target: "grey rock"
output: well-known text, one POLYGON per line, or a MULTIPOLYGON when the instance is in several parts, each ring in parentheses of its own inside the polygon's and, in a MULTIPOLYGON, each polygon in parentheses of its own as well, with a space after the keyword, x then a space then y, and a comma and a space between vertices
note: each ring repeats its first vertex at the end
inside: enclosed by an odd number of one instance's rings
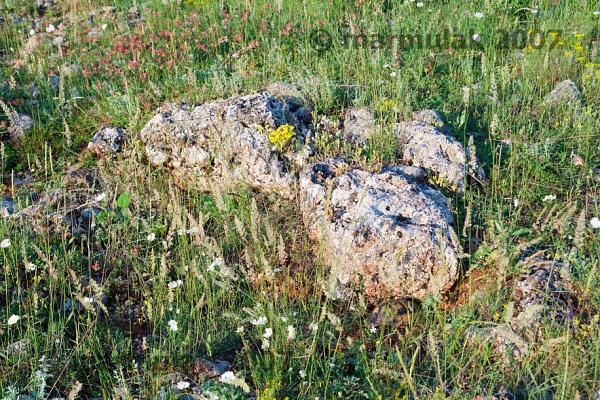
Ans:
POLYGON ((505 322, 491 327, 472 327, 466 333, 467 341, 472 344, 484 344, 491 343, 495 355, 501 359, 506 366, 512 366, 515 361, 522 361, 538 344, 538 331, 544 322, 554 321, 558 322, 569 323, 576 314, 576 298, 571 289, 568 268, 562 263, 540 257, 534 257, 523 261, 522 266, 523 270, 512 282, 511 306, 505 322))
POLYGON ((486 178, 475 154, 471 156, 469 151, 460 142, 431 125, 421 121, 397 123, 395 133, 402 147, 402 157, 404 161, 432 172, 447 183, 449 187, 462 194, 465 189, 465 180, 468 175, 481 182, 486 178))
POLYGON ((51 76, 50 77, 50 82, 53 89, 57 90, 59 85, 60 78, 58 76, 54 75, 53 75, 51 76))
POLYGON ((95 133, 92 139, 88 144, 87 149, 97 155, 102 156, 120 152, 125 139, 125 132, 121 127, 104 126, 95 133))
POLYGON ((23 113, 13 113, 8 130, 9 135, 11 140, 14 141, 22 139, 25 133, 33 127, 35 123, 34 119, 28 115, 23 113))
POLYGON ((299 113, 303 107, 295 102, 283 101, 266 92, 206 103, 201 105, 179 104, 167 104, 148 122, 141 132, 141 139, 145 143, 147 156, 152 164, 169 169, 180 183, 190 184, 207 191, 214 183, 239 182, 261 191, 276 192, 287 199, 293 197, 297 178, 290 172, 296 166, 302 166, 310 152, 310 142, 312 135, 312 128, 299 113), (286 124, 294 127, 295 136, 289 150, 279 151, 268 139, 268 132, 286 124))
POLYGON ((569 271, 565 265, 557 261, 537 257, 532 260, 528 260, 523 264, 525 271, 515 279, 513 294, 515 314, 509 323, 518 331, 526 330, 533 331, 539 326, 541 321, 555 320, 568 321, 575 317, 575 299, 569 289, 569 271))
POLYGON ((550 94, 547 95, 545 99, 546 104, 555 106, 562 105, 575 105, 580 104, 582 100, 582 96, 580 91, 575 83, 571 80, 566 80, 557 84, 550 94))
POLYGON ((61 46, 65 43, 65 39, 64 37, 59 35, 60 36, 55 36, 52 40, 52 44, 56 46, 61 46))
POLYGON ((228 362, 223 360, 217 360, 211 361, 206 359, 202 357, 196 359, 193 367, 194 373, 201 381, 217 377, 230 370, 232 365, 228 362))
POLYGON ((447 127, 441 115, 437 111, 429 109, 422 110, 413 112, 412 117, 413 121, 420 121, 433 126, 445 133, 447 132, 447 127))
POLYGON ((331 298, 347 298, 355 291, 362 291, 366 298, 373 303, 390 298, 412 298, 421 300, 430 295, 440 295, 453 285, 458 275, 458 246, 455 233, 452 228, 453 218, 448 205, 448 200, 439 192, 417 181, 424 173, 417 168, 398 166, 375 173, 350 168, 346 163, 338 159, 332 159, 312 165, 303 171, 300 177, 300 198, 302 215, 310 237, 318 241, 324 252, 323 256, 330 267, 330 278, 325 291, 331 298))
POLYGON ((61 67, 61 73, 65 76, 71 76, 77 73, 82 69, 81 65, 74 63, 70 64, 66 64, 62 66, 61 67))
POLYGON ((93 229, 95 220, 91 216, 101 211, 99 206, 104 183, 100 180, 97 170, 81 168, 74 166, 63 177, 62 184, 43 193, 29 206, 15 212, 9 217, 27 224, 35 231, 42 234, 53 233, 59 235, 68 235, 85 233, 93 229))
POLYGON ((346 111, 343 127, 343 131, 342 133, 344 140, 352 144, 359 145, 364 145, 368 140, 376 131, 376 124, 374 115, 368 108, 352 108, 346 111))
POLYGON ((7 218, 9 216, 14 213, 15 209, 13 200, 9 198, 3 198, 0 202, 0 214, 3 218, 7 218))

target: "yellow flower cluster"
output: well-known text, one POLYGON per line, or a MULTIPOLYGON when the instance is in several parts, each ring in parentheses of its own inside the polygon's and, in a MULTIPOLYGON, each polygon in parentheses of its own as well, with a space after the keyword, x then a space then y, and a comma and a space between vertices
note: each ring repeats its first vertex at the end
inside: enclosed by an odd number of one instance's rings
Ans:
POLYGON ((280 150, 284 148, 289 144, 291 140, 295 138, 296 134, 293 125, 285 124, 272 131, 268 134, 268 138, 270 142, 276 146, 280 150))

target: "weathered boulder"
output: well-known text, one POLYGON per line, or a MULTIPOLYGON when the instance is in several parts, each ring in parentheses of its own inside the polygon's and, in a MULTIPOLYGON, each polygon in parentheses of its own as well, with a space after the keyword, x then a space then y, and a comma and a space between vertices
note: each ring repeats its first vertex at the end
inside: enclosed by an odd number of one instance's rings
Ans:
POLYGON ((514 307, 515 313, 510 322, 511 326, 518 330, 527 330, 531 331, 537 328, 542 320, 552 320, 567 321, 572 319, 575 314, 576 299, 571 293, 568 268, 563 264, 557 261, 544 259, 539 256, 523 264, 525 270, 517 278, 514 283, 513 292, 514 307))
POLYGON ((145 144, 148 157, 153 164, 169 169, 180 182, 191 183, 202 190, 208 190, 214 182, 220 182, 226 179, 244 183, 258 190, 278 193, 284 197, 294 197, 295 175, 290 173, 295 165, 302 165, 310 150, 312 127, 306 117, 307 112, 297 98, 281 100, 266 92, 206 103, 201 105, 182 104, 167 104, 153 117, 141 131, 141 139, 145 144), (293 126, 293 136, 288 145, 276 147, 269 139, 269 133, 285 125, 293 126))
POLYGON ((412 298, 421 300, 430 295, 438 295, 449 289, 456 281, 458 273, 458 246, 452 226, 453 218, 446 198, 439 192, 418 181, 425 177, 423 169, 407 166, 386 167, 379 174, 351 168, 340 159, 331 159, 305 168, 300 177, 300 198, 302 215, 310 237, 322 244, 324 258, 331 268, 330 279, 324 291, 333 298, 346 298, 355 290, 361 291, 371 303, 390 298, 412 298))
POLYGON ((475 155, 455 139, 430 124, 420 121, 398 123, 394 132, 402 147, 402 159, 406 162, 433 172, 438 177, 442 179, 444 183, 452 189, 460 193, 464 193, 466 177, 469 176, 481 182, 485 179, 484 173, 475 155))
POLYGON ((362 107, 360 108, 352 108, 346 111, 343 127, 342 136, 349 143, 357 145, 364 145, 368 140, 376 131, 376 122, 373 113, 367 108, 362 107))
POLYGON ((575 83, 571 80, 566 80, 557 84, 553 90, 544 99, 546 104, 553 106, 564 105, 562 106, 571 105, 576 105, 582 102, 582 96, 580 91, 575 83))
POLYGON ((125 139, 125 132, 121 127, 103 126, 100 130, 95 133, 91 141, 89 142, 87 147, 89 151, 99 156, 104 156, 120 152, 123 143, 125 139))
POLYGON ((475 344, 491 344, 493 353, 504 362, 507 366, 526 357, 532 349, 539 345, 538 340, 538 330, 544 322, 554 321, 558 323, 570 323, 576 314, 577 300, 570 282, 568 267, 557 261, 544 259, 543 257, 534 257, 524 261, 521 265, 523 270, 511 283, 511 299, 505 321, 494 326, 472 327, 466 332, 468 342, 475 344))

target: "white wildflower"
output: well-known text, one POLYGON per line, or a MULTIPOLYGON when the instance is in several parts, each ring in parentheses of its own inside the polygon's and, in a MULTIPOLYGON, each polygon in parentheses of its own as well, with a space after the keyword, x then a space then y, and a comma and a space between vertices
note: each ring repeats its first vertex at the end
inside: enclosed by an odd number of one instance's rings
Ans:
POLYGON ((107 29, 108 25, 107 24, 103 24, 102 23, 101 28, 103 31, 107 29))
POLYGON ((31 272, 35 271, 37 268, 37 266, 33 263, 28 263, 25 267, 26 271, 31 272))
POLYGON ((543 202, 547 202, 556 200, 556 196, 554 195, 546 195, 542 200, 543 202))
POLYGON ((173 320, 169 320, 168 323, 169 329, 174 332, 176 332, 178 330, 178 326, 177 321, 173 320))
POLYGON ((102 192, 95 196, 93 199, 96 202, 100 202, 106 199, 107 196, 106 193, 102 192))
POLYGON ((418 2, 417 1, 416 6, 420 8, 424 7, 424 2, 418 2))
POLYGON ((185 381, 179 381, 176 385, 177 389, 180 390, 185 390, 189 388, 190 387, 190 383, 185 381))
POLYGON ((472 36, 472 40, 478 43, 481 41, 481 36, 477 33, 472 36))
POLYGON ((227 371, 220 376, 218 380, 223 383, 234 386, 238 387, 247 393, 251 391, 249 387, 246 383, 243 378, 237 377, 235 375, 232 371, 227 371))
POLYGON ((300 370, 299 372, 299 376, 303 379, 307 378, 306 377, 306 373, 305 370, 300 370))
POLYGON ((394 71, 390 73, 390 77, 393 78, 395 78, 397 76, 397 72, 395 71, 394 71))
POLYGON ((313 333, 316 333, 317 332, 319 327, 318 328, 318 324, 314 322, 309 325, 309 329, 313 331, 313 333))
POLYGON ((11 246, 11 242, 10 239, 3 239, 0 243, 0 248, 4 248, 3 249, 7 248, 11 246))
POLYGON ((287 330, 288 331, 287 338, 290 341, 295 339, 296 335, 296 330, 294 326, 292 325, 288 325, 287 330))
POLYGON ((341 326, 341 321, 340 317, 332 313, 327 312, 327 317, 332 324, 337 327, 340 326, 341 326))
POLYGON ((270 345, 269 339, 263 337, 261 345, 261 349, 266 351, 267 350, 269 349, 270 345))
POLYGON ((168 288, 170 289, 174 289, 178 287, 183 285, 183 281, 181 279, 177 279, 179 280, 169 282, 168 284, 168 288))
POLYGON ((265 325, 267 322, 268 321, 266 316, 261 316, 257 318, 250 321, 252 325, 259 326, 265 325))
POLYGON ((598 217, 594 217, 590 220, 590 224, 593 229, 600 229, 600 219, 598 217))
POLYGON ((238 328, 237 326, 236 333, 241 334, 243 333, 245 328, 243 327, 245 326, 239 326, 238 328))
POLYGON ((236 380, 235 374, 231 371, 228 371, 224 373, 219 377, 219 381, 223 383, 230 384, 236 380))
POLYGON ((156 237, 155 233, 152 233, 148 234, 146 238, 147 240, 147 241, 151 242, 155 240, 156 238, 156 237))
POLYGON ((93 298, 87 296, 83 296, 85 297, 81 298, 81 302, 84 306, 86 305, 90 305, 94 302, 93 298))
POLYGON ((217 267, 221 267, 222 266, 224 262, 222 258, 218 258, 214 260, 207 268, 208 271, 215 271, 217 267))
POLYGON ((518 208, 520 204, 520 202, 518 198, 514 198, 513 200, 513 204, 515 208, 518 208))
POLYGON ((377 328, 373 325, 371 325, 370 332, 370 333, 374 334, 377 333, 377 328))
POLYGON ((484 13, 482 12, 476 12, 473 14, 475 18, 480 19, 482 19, 484 17, 484 13))
POLYGON ((54 32, 56 28, 55 27, 53 24, 49 24, 46 28, 46 32, 49 33, 50 33, 54 32))
POLYGON ((36 34, 36 31, 33 29, 32 28, 29 32, 29 35, 32 36, 36 34))
POLYGON ((273 332, 272 328, 266 328, 263 335, 263 338, 267 339, 271 337, 273 333, 273 332))
POLYGON ((17 315, 13 314, 8 318, 7 322, 8 326, 11 326, 15 324, 19 321, 21 317, 17 315))

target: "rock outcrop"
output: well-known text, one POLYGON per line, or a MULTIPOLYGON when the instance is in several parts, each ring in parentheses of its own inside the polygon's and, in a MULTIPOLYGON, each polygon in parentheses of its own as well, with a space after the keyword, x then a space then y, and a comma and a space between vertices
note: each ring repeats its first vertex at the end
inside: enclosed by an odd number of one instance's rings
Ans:
POLYGON ((466 178, 471 177, 481 182, 485 179, 484 173, 475 155, 467 148, 451 136, 443 132, 434 126, 422 121, 414 121, 397 123, 395 133, 402 147, 402 155, 403 161, 415 166, 426 169, 442 180, 445 185, 462 194, 466 188, 466 178))
POLYGON ((321 244, 325 259, 331 268, 330 277, 326 293, 333 298, 347 298, 354 290, 362 291, 371 303, 388 297, 423 299, 429 295, 438 295, 449 289, 457 279, 459 250, 452 227, 453 219, 447 200, 440 192, 419 182, 425 175, 423 169, 407 166, 386 167, 379 174, 351 168, 340 159, 333 159, 310 166, 301 173, 300 182, 301 211, 310 236, 321 244))
POLYGON ((145 144, 148 157, 153 164, 169 169, 179 181, 191 183, 202 190, 208 190, 215 181, 231 180, 241 182, 260 191, 275 192, 287 198, 294 197, 295 175, 288 173, 294 165, 301 165, 310 152, 311 128, 310 114, 299 98, 278 98, 267 92, 260 93, 197 105, 185 104, 167 104, 148 122, 141 132, 141 139, 145 144), (293 126, 293 137, 286 149, 278 148, 269 140, 269 133, 284 125, 293 126))

